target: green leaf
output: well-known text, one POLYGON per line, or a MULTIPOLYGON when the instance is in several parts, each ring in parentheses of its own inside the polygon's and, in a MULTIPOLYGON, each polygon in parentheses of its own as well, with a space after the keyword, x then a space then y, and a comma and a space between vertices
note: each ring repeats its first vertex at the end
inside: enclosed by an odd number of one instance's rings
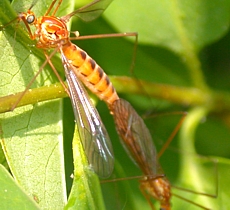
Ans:
POLYGON ((73 141, 73 146, 74 168, 74 173, 73 178, 74 178, 72 187, 68 202, 65 208, 66 209, 74 209, 91 210, 104 209, 103 198, 102 200, 100 189, 100 184, 97 176, 96 175, 89 166, 88 162, 83 149, 78 132, 78 128, 76 126, 73 141))
POLYGON ((139 33, 139 42, 142 43, 163 46, 176 52, 181 53, 186 49, 186 46, 191 45, 198 50, 217 39, 228 31, 229 24, 229 12, 230 0, 225 0, 221 1, 215 0, 211 1, 207 0, 169 1, 165 0, 161 1, 154 0, 150 1, 146 0, 142 1, 136 1, 128 0, 124 2, 121 0, 116 0, 106 12, 106 17, 112 25, 114 25, 118 31, 135 31, 139 33))
MULTIPOLYGON (((54 101, 44 102, 16 109, 10 113, 1 114, 1 141, 7 161, 14 178, 31 198, 36 200, 42 209, 62 209, 67 201, 63 147, 63 127, 61 122, 62 118, 62 103, 59 99, 54 101)), ((1 68, 1 82, 0 95, 2 96, 25 90, 27 86, 44 61, 45 59, 43 53, 30 43, 32 43, 24 26, 21 26, 16 22, 11 25, 7 26, 1 34, 0 44, 2 47, 0 58, 3 65, 1 68)), ((8 1, 1 1, 1 23, 4 24, 16 17, 14 10, 10 6, 8 1), (9 11, 6 17, 6 11, 9 11)), ((46 67, 31 86, 36 87, 50 84, 57 79, 50 73, 46 67)), ((26 11, 30 7, 31 1, 15 1, 12 6, 18 11, 26 11)), ((46 4, 49 5, 51 1, 44 2, 39 1, 33 8, 35 13, 42 14, 47 10, 46 4)))
MULTIPOLYGON (((0 190, 1 200, 0 207, 2 210, 13 209, 32 209, 37 210, 39 209, 35 202, 36 201, 34 201, 26 195, 26 194, 15 182, 12 178, 12 177, 6 169, 1 165, 0 166, 0 190)), ((34 197, 37 195, 33 195, 34 197)))
MULTIPOLYGON (((187 195, 182 191, 172 191, 201 205, 217 209, 229 208, 229 176, 228 172, 230 155, 229 90, 230 75, 229 70, 230 44, 229 21, 229 1, 167 1, 122 1, 116 0, 109 6, 104 15, 105 19, 101 18, 91 23, 84 23, 73 17, 72 31, 79 31, 81 35, 137 31, 139 35, 139 40, 134 72, 135 78, 147 80, 153 85, 143 84, 133 81, 129 83, 126 79, 114 77, 116 87, 129 102, 142 114, 152 109, 156 112, 176 110, 188 110, 194 115, 193 108, 203 108, 204 112, 202 120, 198 122, 194 129, 193 143, 186 148, 181 147, 180 138, 176 137, 170 146, 159 160, 167 177, 173 185, 189 189, 198 192, 203 192, 215 195, 216 185, 219 193, 218 197, 213 199, 201 196, 187 195), (217 171, 220 180, 215 183, 215 171, 212 162, 200 160, 197 156, 185 151, 194 151, 194 145, 196 153, 213 158, 219 161, 217 171), (144 97, 148 91, 157 92, 151 95, 151 99, 144 97), (186 156, 192 157, 190 162, 186 164, 179 164, 186 160, 186 156), (185 94, 188 87, 189 89, 189 94, 185 94), (178 100, 174 100, 173 96, 177 96, 178 100), (194 166, 194 176, 191 172, 194 166), (201 99, 197 104, 197 98, 201 99), (178 152, 174 152, 175 148, 178 152)), ((7 92, 1 96, 25 90, 22 86, 11 86, 11 81, 20 81, 22 85, 29 83, 24 79, 31 69, 37 70, 44 60, 43 54, 33 47, 27 35, 26 31, 16 24, 8 27, 0 36, 6 35, 8 39, 2 41, 0 58, 5 56, 5 60, 0 60, 4 65, 0 72, 1 88, 7 92), (34 56, 38 57, 38 65, 28 65, 23 59, 34 56), (24 68, 23 80, 16 78, 17 73, 24 68), (15 58, 14 51, 19 47, 19 55, 15 58), (15 42, 14 33, 15 25, 18 29, 15 42), (20 48, 20 42, 26 49, 20 48), (3 71, 8 68, 10 72, 3 71), (10 47, 6 43, 11 43, 10 47), (28 53, 28 48, 32 53, 28 53)), ((98 62, 107 73, 113 75, 130 75, 129 68, 132 58, 134 43, 133 39, 113 38, 115 39, 99 39, 76 41, 76 43, 98 62)), ((140 192, 138 180, 126 181, 118 181, 103 184, 104 199, 106 204, 106 209, 150 209, 149 204, 140 192)), ((114 129, 113 120, 105 106, 99 103, 98 109, 113 143, 116 160, 122 167, 125 173, 115 173, 110 179, 131 177, 142 174, 125 153, 120 144, 119 139, 114 129)), ((148 119, 147 123, 151 132, 158 151, 166 140, 177 123, 179 117, 169 116, 148 119)), ((172 208, 179 209, 200 209, 192 204, 172 196, 172 208)), ((14 11, 3 5, 1 0, 1 22, 6 23, 16 15, 14 11)), ((65 131, 70 137, 66 139, 72 139, 71 120, 72 113, 67 115, 72 105, 65 107, 64 113, 67 120, 65 131)), ((47 77, 47 71, 35 86, 42 85, 49 80, 56 81, 54 76, 47 77)), ((62 70, 62 66, 55 57, 55 68, 62 70)), ((65 161, 69 171, 67 179, 72 172, 70 168, 71 161, 65 161)), ((191 131, 187 130, 187 137, 182 140, 187 141, 191 131)), ((22 7, 27 10, 30 0, 22 7)), ((9 117, 8 124, 14 127, 9 117)), ((39 6, 39 14, 44 14, 39 6)), ((19 114, 19 122, 24 122, 19 114)), ((38 1, 41 5, 45 1, 38 1)), ((70 146, 66 151, 69 153, 70 146)), ((41 116, 39 121, 43 121, 41 116)), ((56 114, 60 112, 55 110, 56 114)), ((42 116, 46 116, 46 112, 42 116)))
POLYGON ((208 89, 204 81, 204 78, 201 71, 201 65, 199 60, 197 54, 202 48, 216 40, 227 32, 229 25, 229 13, 230 1, 228 0, 221 1, 217 0, 210 2, 209 0, 169 1, 139 1, 134 2, 130 0, 124 2, 119 0, 114 2, 112 10, 108 9, 105 14, 110 23, 119 31, 128 32, 138 32, 139 36, 139 43, 163 47, 172 51, 180 55, 182 60, 185 64, 189 71, 190 76, 194 85, 199 88, 208 89))
MULTIPOLYGON (((228 194, 227 187, 230 182, 227 178, 222 175, 227 172, 224 171, 228 168, 230 163, 228 159, 213 157, 213 160, 217 161, 217 169, 215 166, 214 162, 212 162, 212 159, 207 159, 200 157, 198 159, 193 156, 190 156, 191 159, 193 159, 192 164, 187 161, 187 171, 186 173, 189 176, 182 176, 186 174, 185 173, 181 173, 181 177, 178 178, 178 182, 173 185, 179 186, 189 190, 193 190, 195 192, 209 194, 207 195, 198 195, 191 193, 187 193, 183 191, 179 190, 174 190, 173 192, 178 194, 183 197, 187 198, 187 199, 205 207, 211 209, 220 209, 230 205, 230 203, 227 198, 228 194), (223 200, 225 201, 223 205, 223 200), (218 177, 216 180, 216 176, 218 177)), ((176 209, 184 209, 182 208, 190 209, 194 209, 195 207, 194 205, 180 199, 173 197, 172 201, 173 205, 176 209)), ((196 209, 200 209, 197 206, 196 209)), ((186 171, 185 167, 183 170, 186 171)))

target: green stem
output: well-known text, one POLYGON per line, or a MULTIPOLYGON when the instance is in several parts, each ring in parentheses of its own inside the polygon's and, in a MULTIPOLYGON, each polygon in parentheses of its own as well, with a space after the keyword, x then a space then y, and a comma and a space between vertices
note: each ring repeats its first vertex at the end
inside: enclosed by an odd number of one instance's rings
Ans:
POLYGON ((201 65, 195 49, 194 43, 191 39, 185 26, 183 21, 184 17, 181 13, 180 7, 177 1, 172 1, 174 21, 176 26, 182 49, 180 51, 181 56, 185 64, 188 68, 190 75, 192 81, 194 86, 204 91, 208 91, 209 89, 205 81, 204 76, 202 72, 201 65))
POLYGON ((26 92, 21 92, 14 94, 6 96, 0 98, 0 113, 9 112, 7 111, 12 111, 12 107, 14 107, 17 103, 17 107, 26 106, 24 105, 34 104, 43 101, 49 100, 66 97, 68 96, 64 89, 60 83, 57 83, 57 84, 31 89, 26 92), (19 100, 22 95, 24 95, 23 96, 19 102, 19 100))
MULTIPOLYGON (((185 106, 206 106, 211 112, 216 113, 224 113, 230 111, 230 94, 223 92, 213 92, 208 94, 207 92, 196 88, 180 87, 170 85, 153 83, 141 80, 138 80, 127 77, 119 77, 111 76, 110 78, 116 89, 119 93, 132 94, 137 94, 155 98, 162 99, 167 101, 185 106)), ((7 96, 1 97, 0 100, 0 114, 8 111, 12 111, 12 107, 17 103, 21 95, 24 94, 24 95, 16 107, 24 106, 30 104, 34 104, 43 101, 66 97, 68 96, 65 92, 61 84, 58 83, 53 85, 32 89, 23 94, 23 92, 7 96)))
MULTIPOLYGON (((181 128, 180 137, 180 147, 183 151, 187 151, 181 154, 181 169, 180 174, 181 178, 178 180, 182 180, 187 183, 193 183, 194 190, 195 188, 197 192, 205 192, 204 187, 204 180, 203 182, 204 177, 200 174, 202 174, 202 167, 195 161, 197 157, 195 149, 195 135, 196 129, 203 118, 207 116, 208 110, 206 107, 194 107, 189 113, 186 117, 183 124, 181 128)), ((204 195, 202 203, 204 203, 202 204, 208 203, 208 199, 204 195)))

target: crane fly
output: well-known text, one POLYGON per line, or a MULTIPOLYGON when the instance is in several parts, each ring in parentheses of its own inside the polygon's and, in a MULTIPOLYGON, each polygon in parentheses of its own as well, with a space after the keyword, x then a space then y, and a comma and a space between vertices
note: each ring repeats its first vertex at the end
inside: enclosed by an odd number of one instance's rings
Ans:
MULTIPOLYGON (((163 175, 161 167, 158 161, 159 157, 164 151, 167 148, 164 146, 158 155, 154 144, 150 133, 143 120, 128 102, 122 99, 118 99, 120 100, 115 101, 110 108, 113 114, 116 127, 118 133, 121 139, 121 141, 125 149, 131 158, 139 167, 144 174, 143 178, 139 180, 140 184, 140 188, 142 193, 147 200, 150 205, 152 209, 155 209, 151 201, 151 197, 160 202, 160 210, 168 210, 172 209, 170 201, 172 196, 180 198, 202 209, 208 209, 208 208, 187 199, 181 196, 171 192, 171 185, 168 179, 163 175)), ((176 134, 180 127, 186 115, 184 115, 170 136, 166 143, 167 147, 168 145, 176 134)), ((195 194, 206 195, 212 197, 214 197, 205 193, 197 193, 195 194)), ((188 192, 192 192, 192 191, 176 187, 174 187, 188 192)))
POLYGON ((129 103, 124 100, 119 98, 112 84, 107 76, 98 64, 81 49, 71 42, 72 39, 78 39, 78 37, 70 39, 66 24, 72 16, 77 16, 86 21, 93 20, 102 13, 112 0, 96 0, 89 4, 69 14, 59 18, 55 16, 63 0, 53 0, 50 6, 44 16, 37 18, 31 10, 32 6, 26 13, 20 13, 17 18, 6 25, 4 27, 16 20, 21 21, 25 24, 30 38, 37 41, 36 47, 43 49, 46 59, 38 72, 39 73, 48 62, 60 80, 61 80, 54 67, 51 61, 52 56, 58 52, 60 53, 69 89, 67 91, 70 96, 74 111, 76 123, 77 123, 82 143, 88 158, 89 163, 97 174, 102 177, 108 177, 111 173, 113 169, 113 156, 112 147, 106 130, 101 120, 97 111, 90 100, 81 82, 101 99, 105 101, 114 117, 115 122, 118 133, 123 140, 124 144, 131 156, 140 167, 145 175, 145 179, 140 180, 140 186, 144 195, 152 206, 150 199, 151 196, 160 201, 161 209, 166 210, 170 209, 171 187, 169 181, 163 176, 158 176, 157 173, 160 167, 158 161, 155 148, 149 131, 143 121, 129 103), (55 50, 48 56, 47 50, 51 48, 55 50), (31 26, 35 26, 35 33, 32 32, 31 26))
MULTIPOLYGON (((31 9, 34 5, 34 4, 25 12, 19 13, 17 17, 1 28, 2 29, 9 25, 14 21, 23 22, 28 32, 30 39, 37 41, 36 46, 38 48, 43 49, 46 59, 35 76, 36 77, 48 62, 60 81, 63 83, 54 66, 51 61, 52 56, 58 52, 61 54, 61 58, 64 66, 66 79, 69 89, 66 89, 71 99, 75 116, 75 120, 79 130, 79 134, 90 165, 93 169, 100 177, 105 178, 109 176, 113 170, 114 160, 112 146, 108 134, 96 109, 92 103, 88 95, 81 82, 100 98, 108 104, 112 104, 115 100, 119 100, 117 94, 107 76, 98 64, 81 49, 71 42, 68 29, 66 24, 72 16, 77 16, 86 21, 90 21, 98 17, 107 7, 113 0, 95 0, 87 5, 71 13, 61 17, 60 18, 55 16, 63 0, 53 0, 47 11, 45 12, 44 16, 37 17, 31 9), (48 55, 47 50, 54 49, 52 53, 48 55), (34 27, 35 32, 33 33, 32 27, 34 27)), ((35 79, 35 77, 27 87, 27 90, 35 79)), ((19 100, 24 96, 22 95, 19 100)), ((78 39, 76 37, 72 39, 78 39)))

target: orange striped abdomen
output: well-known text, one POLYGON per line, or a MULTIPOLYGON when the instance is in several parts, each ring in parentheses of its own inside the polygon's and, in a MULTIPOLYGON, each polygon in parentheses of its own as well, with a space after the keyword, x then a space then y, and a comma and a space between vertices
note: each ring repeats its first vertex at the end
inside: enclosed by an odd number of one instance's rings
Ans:
POLYGON ((63 47, 62 45, 62 50, 69 62, 73 67, 75 69, 73 69, 75 73, 82 82, 94 93, 102 100, 103 100, 108 104, 113 104, 113 102, 119 99, 119 98, 113 86, 108 77, 104 72, 100 66, 84 51, 75 45, 70 42, 66 43, 63 47))

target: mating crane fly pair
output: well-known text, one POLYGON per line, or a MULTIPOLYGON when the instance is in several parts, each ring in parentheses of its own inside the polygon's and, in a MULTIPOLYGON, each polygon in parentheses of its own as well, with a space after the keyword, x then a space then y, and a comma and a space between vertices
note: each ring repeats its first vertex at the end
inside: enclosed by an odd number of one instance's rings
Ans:
MULTIPOLYGON (((77 16, 86 21, 92 20, 99 16, 113 0, 96 0, 89 4, 69 14, 59 18, 55 16, 63 0, 53 0, 44 16, 38 17, 31 11, 32 7, 26 12, 19 14, 17 18, 1 28, 2 29, 9 25, 15 20, 22 21, 25 25, 31 39, 37 41, 36 47, 44 50, 46 60, 38 71, 40 72, 48 62, 63 85, 63 83, 51 61, 52 56, 58 52, 60 53, 65 72, 66 79, 68 84, 68 89, 66 88, 72 103, 75 117, 83 147, 85 151, 89 163, 93 169, 100 177, 104 178, 109 177, 113 170, 114 160, 112 146, 107 132, 96 109, 93 105, 88 95, 81 82, 102 100, 105 101, 113 115, 117 131, 125 147, 146 176, 144 180, 140 180, 140 186, 143 193, 149 202, 152 208, 154 208, 150 200, 150 195, 159 201, 162 210, 166 210, 171 209, 170 204, 171 193, 169 181, 162 175, 157 175, 158 160, 156 150, 149 131, 141 118, 127 101, 119 98, 111 82, 100 66, 84 51, 70 41, 77 38, 70 38, 66 24, 72 16, 77 16), (48 55, 47 50, 54 49, 52 53, 48 55), (31 27, 35 27, 35 32, 32 33, 31 27)), ((90 38, 99 38, 107 36, 97 35, 90 38)), ((117 36, 128 36, 128 33, 114 35, 117 36)))

